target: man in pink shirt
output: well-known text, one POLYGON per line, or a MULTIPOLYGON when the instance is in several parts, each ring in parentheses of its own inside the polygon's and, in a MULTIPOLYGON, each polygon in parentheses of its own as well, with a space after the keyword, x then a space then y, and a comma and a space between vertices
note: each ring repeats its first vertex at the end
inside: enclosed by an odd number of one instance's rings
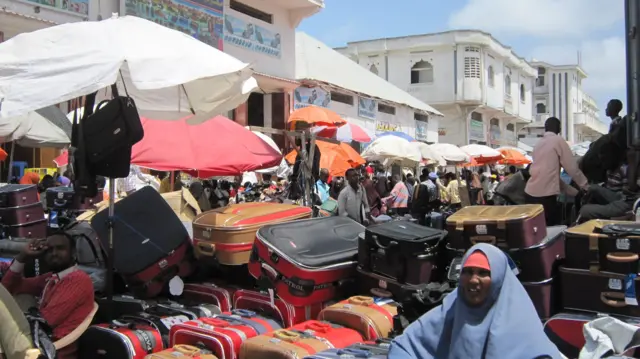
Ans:
POLYGON ((532 154, 533 162, 530 168, 530 178, 525 186, 526 203, 544 205, 546 222, 548 226, 559 224, 561 220, 561 214, 558 210, 557 196, 561 193, 561 181, 560 176, 562 167, 580 188, 586 191, 588 187, 588 180, 580 170, 567 143, 559 134, 561 130, 560 119, 552 117, 546 120, 544 136, 537 143, 532 154))

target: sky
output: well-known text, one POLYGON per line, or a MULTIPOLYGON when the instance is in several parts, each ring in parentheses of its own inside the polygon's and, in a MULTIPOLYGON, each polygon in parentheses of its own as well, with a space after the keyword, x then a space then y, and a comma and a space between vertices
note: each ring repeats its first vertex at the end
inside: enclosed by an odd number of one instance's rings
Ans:
POLYGON ((608 99, 617 98, 626 103, 624 17, 624 0, 394 0, 325 0, 325 10, 303 21, 298 28, 332 47, 346 46, 346 42, 380 38, 439 32, 456 29, 476 29, 489 32, 502 43, 511 47, 517 55, 528 60, 535 59, 553 64, 576 64, 579 50, 582 56, 582 65, 589 77, 583 81, 583 89, 597 101, 602 118, 608 99))

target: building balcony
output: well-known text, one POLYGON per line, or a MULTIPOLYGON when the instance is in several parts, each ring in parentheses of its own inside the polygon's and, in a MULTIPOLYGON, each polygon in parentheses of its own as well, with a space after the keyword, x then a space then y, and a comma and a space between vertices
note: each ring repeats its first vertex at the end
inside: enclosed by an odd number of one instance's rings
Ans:
POLYGON ((592 131, 601 134, 605 134, 609 131, 609 126, 596 117, 594 114, 581 112, 583 113, 574 113, 574 125, 583 127, 587 128, 592 131))
POLYGON ((539 113, 535 115, 534 120, 531 124, 533 126, 544 126, 545 121, 550 117, 550 114, 548 113, 539 113))
POLYGON ((549 93, 549 89, 548 85, 540 85, 539 87, 537 83, 536 85, 533 89, 533 93, 536 94, 547 94, 549 93))

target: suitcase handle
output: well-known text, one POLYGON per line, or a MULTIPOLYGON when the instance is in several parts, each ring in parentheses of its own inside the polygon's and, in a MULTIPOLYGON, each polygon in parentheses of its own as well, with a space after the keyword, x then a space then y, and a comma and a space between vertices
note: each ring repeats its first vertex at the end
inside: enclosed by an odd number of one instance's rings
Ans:
POLYGON ((382 249, 388 249, 398 244, 398 242, 394 241, 390 241, 388 245, 386 246, 381 243, 380 242, 377 236, 373 236, 375 237, 373 238, 377 246, 382 249))
POLYGON ((305 326, 305 330, 311 330, 315 332, 326 333, 332 328, 330 324, 325 323, 317 321, 313 321, 311 322, 306 324, 305 326))
POLYGON ((474 245, 479 243, 483 243, 495 245, 497 241, 496 237, 494 236, 482 235, 484 236, 471 236, 470 238, 470 242, 474 245))
POLYGON ((188 345, 179 344, 173 346, 173 350, 180 353, 190 357, 194 357, 202 352, 201 351, 200 349, 196 347, 188 345))
POLYGON ((287 330, 278 330, 274 332, 273 333, 273 337, 280 340, 287 342, 293 343, 298 341, 299 339, 300 341, 300 335, 297 333, 287 330))
POLYGON ((261 263, 262 272, 268 277, 273 280, 277 280, 279 275, 278 273, 273 267, 266 263, 262 262, 261 263))
POLYGON ((606 255, 606 259, 611 262, 620 263, 631 263, 639 260, 640 258, 638 254, 623 252, 611 252, 606 255))
POLYGON ((216 252, 216 247, 214 243, 210 243, 202 241, 198 241, 197 244, 198 249, 200 249, 201 254, 208 256, 213 256, 216 252))
POLYGON ((372 357, 372 353, 370 351, 358 349, 350 348, 347 348, 343 349, 339 349, 336 354, 340 356, 344 355, 350 358, 370 358, 372 357))
POLYGON ((351 304, 361 306, 366 306, 366 307, 370 306, 374 304, 374 300, 372 297, 362 296, 355 296, 348 299, 349 304, 351 304))
POLYGON ((230 321, 214 318, 200 318, 200 320, 199 321, 206 325, 215 326, 213 327, 223 328, 228 327, 232 324, 228 322, 230 321))
POLYGON ((612 292, 602 292, 600 296, 601 301, 605 304, 611 307, 617 308, 621 308, 627 306, 627 305, 624 299, 624 293, 612 292))

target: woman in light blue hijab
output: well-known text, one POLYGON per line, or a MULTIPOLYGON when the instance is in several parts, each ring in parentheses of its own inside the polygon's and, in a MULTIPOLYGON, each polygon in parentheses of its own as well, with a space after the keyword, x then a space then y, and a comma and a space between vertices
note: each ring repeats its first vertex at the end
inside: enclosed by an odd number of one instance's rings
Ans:
POLYGON ((541 359, 545 358, 556 359, 562 358, 560 352, 545 335, 541 322, 529 297, 511 269, 504 253, 496 247, 486 244, 478 244, 469 249, 464 256, 459 288, 444 299, 443 304, 431 310, 407 328, 404 333, 392 342, 388 359, 541 359))

